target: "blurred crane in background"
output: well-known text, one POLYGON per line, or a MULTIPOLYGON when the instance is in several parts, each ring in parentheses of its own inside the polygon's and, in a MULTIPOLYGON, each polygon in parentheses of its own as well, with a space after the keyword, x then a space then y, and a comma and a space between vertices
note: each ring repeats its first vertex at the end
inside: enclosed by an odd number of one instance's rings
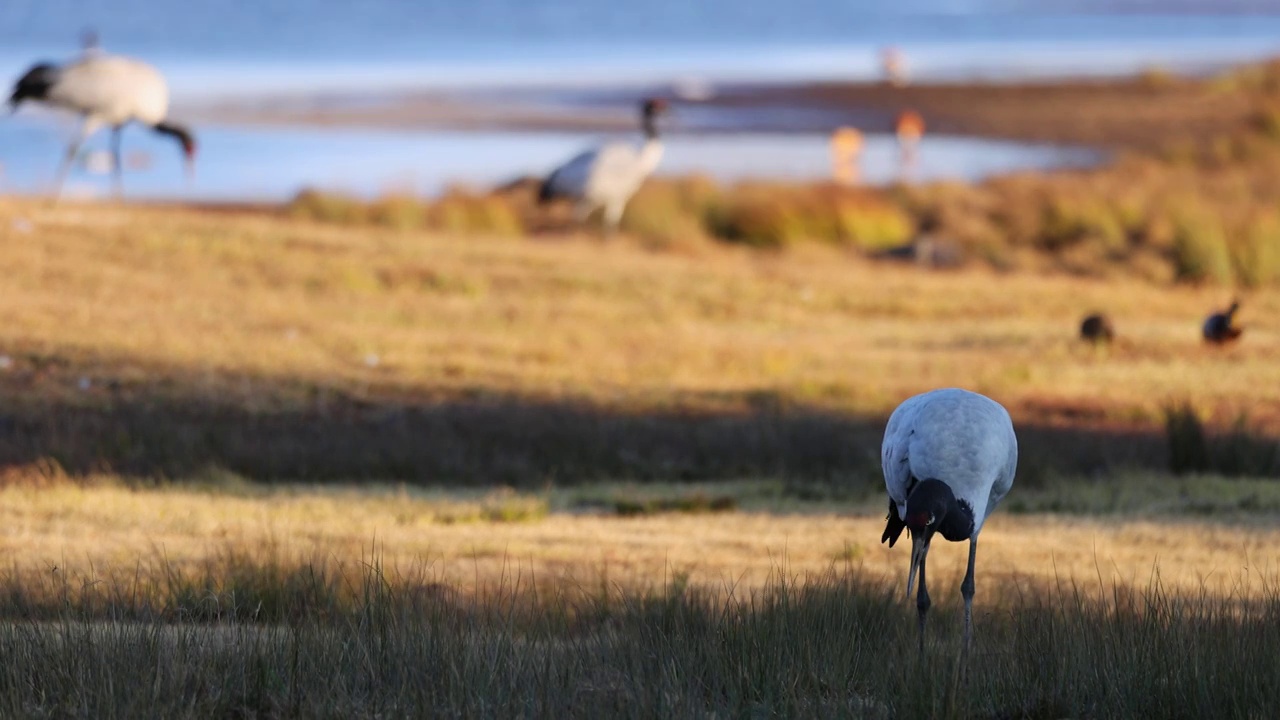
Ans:
POLYGON ((79 58, 66 64, 40 63, 33 66, 17 81, 9 99, 11 110, 16 111, 23 102, 33 101, 75 112, 81 116, 81 126, 70 142, 55 177, 53 194, 58 195, 83 142, 105 125, 112 128, 112 167, 114 192, 118 196, 123 192, 121 148, 121 134, 125 125, 135 122, 148 126, 158 133, 171 137, 181 145, 188 174, 192 172, 196 146, 195 139, 188 128, 168 121, 169 89, 163 77, 153 66, 138 60, 104 53, 96 48, 96 35, 86 41, 85 53, 79 58))
POLYGON ((645 142, 638 147, 626 142, 613 142, 580 154, 552 172, 542 184, 539 193, 539 203, 547 203, 561 197, 575 201, 575 219, 582 223, 597 207, 603 210, 603 225, 606 238, 615 232, 628 202, 644 181, 657 167, 664 152, 657 128, 656 119, 667 110, 667 103, 660 99, 648 99, 641 104, 641 126, 645 136, 645 142))

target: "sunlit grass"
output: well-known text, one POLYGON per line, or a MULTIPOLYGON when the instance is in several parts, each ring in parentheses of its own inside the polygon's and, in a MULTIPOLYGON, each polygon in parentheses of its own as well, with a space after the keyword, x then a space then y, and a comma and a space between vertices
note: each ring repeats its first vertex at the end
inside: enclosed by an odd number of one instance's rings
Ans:
MULTIPOLYGON (((1244 341, 1226 350, 1201 346, 1201 320, 1232 298, 1222 289, 977 269, 938 273, 854 257, 839 249, 807 244, 779 256, 708 245, 693 253, 666 252, 623 241, 603 247, 591 239, 521 242, 386 228, 332 226, 254 212, 40 203, 0 201, 0 228, 24 217, 35 227, 0 258, 8 289, 0 297, 0 387, 24 432, 7 436, 9 456, 25 463, 51 456, 68 468, 112 467, 167 474, 214 462, 257 478, 342 477, 510 483, 533 488, 549 479, 648 478, 791 474, 817 480, 875 465, 880 420, 905 396, 939 386, 959 385, 990 394, 1008 406, 1020 426, 1143 430, 1162 436, 1167 405, 1190 401, 1212 432, 1229 431, 1241 415, 1263 437, 1280 429, 1280 367, 1274 361, 1280 342, 1266 320, 1280 312, 1280 295, 1262 288, 1243 298, 1244 341), (1075 338, 1081 316, 1101 309, 1113 317, 1119 339, 1109 350, 1093 350, 1075 338)), ((1079 446, 1062 446, 1068 455, 1029 449, 1027 468, 1070 463, 1079 446)), ((1166 449, 1126 461, 1167 468, 1166 449)))
MULTIPOLYGON (((253 567, 271 567, 275 577, 289 576, 315 564, 352 572, 374 548, 390 574, 422 575, 465 594, 515 574, 551 581, 641 589, 675 573, 701 588, 761 588, 777 562, 802 575, 826 572, 834 561, 851 560, 865 577, 901 579, 907 567, 906 551, 880 544, 885 504, 881 477, 869 474, 841 487, 800 485, 772 480, 667 485, 607 483, 581 488, 548 488, 540 492, 472 491, 369 486, 360 489, 293 486, 266 488, 218 475, 161 485, 104 476, 81 481, 12 479, 0 493, 0 549, 8 558, 9 593, 34 609, 54 602, 50 582, 104 588, 146 584, 134 590, 160 606, 191 584, 219 588, 253 567)), ((984 530, 981 559, 984 577, 1046 582, 1055 578, 1085 580, 1103 572, 1109 583, 1140 584, 1158 559, 1167 589, 1223 595, 1257 593, 1277 570, 1267 554, 1280 535, 1266 526, 1280 513, 1280 491, 1264 480, 1134 473, 1097 479, 1057 478, 1020 484, 984 530)), ((931 577, 949 587, 959 582, 965 558, 962 546, 946 544, 930 556, 931 577)))

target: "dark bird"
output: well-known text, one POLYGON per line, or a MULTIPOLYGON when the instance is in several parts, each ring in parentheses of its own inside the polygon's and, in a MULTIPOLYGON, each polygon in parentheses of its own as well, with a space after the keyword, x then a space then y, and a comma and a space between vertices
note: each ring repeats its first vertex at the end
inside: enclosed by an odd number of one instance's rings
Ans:
POLYGON ((1205 342, 1217 345, 1227 344, 1239 338, 1244 328, 1234 325, 1234 316, 1239 308, 1239 302, 1234 300, 1227 310, 1212 314, 1205 320, 1202 331, 1205 342))
POLYGON ((139 60, 106 54, 95 48, 88 48, 80 58, 65 64, 41 63, 33 66, 17 81, 9 99, 11 111, 16 111, 23 102, 34 101, 78 113, 82 119, 80 130, 69 144, 54 183, 54 195, 58 194, 82 143, 103 126, 111 126, 114 186, 117 196, 122 190, 121 132, 125 125, 136 122, 174 139, 181 147, 189 173, 195 156, 196 144, 190 129, 168 121, 169 91, 163 76, 152 66, 139 60))
POLYGON ((960 589, 964 603, 964 649, 969 647, 972 637, 972 607, 977 539, 985 521, 1012 486, 1017 462, 1017 438, 1008 412, 1001 405, 982 395, 956 388, 934 390, 905 400, 890 416, 882 445, 882 467, 889 498, 889 511, 882 541, 894 545, 905 527, 913 540, 907 590, 909 598, 918 570, 919 580, 916 600, 919 622, 919 649, 923 652, 927 613, 931 604, 926 584, 926 561, 932 539, 937 533, 950 542, 969 541, 968 567, 960 589))
POLYGON ((1095 313, 1088 316, 1081 322, 1080 335, 1083 340, 1088 341, 1096 345, 1109 344, 1114 338, 1115 334, 1114 327, 1109 317, 1101 313, 1095 313))
POLYGON ((582 223, 596 208, 602 208, 604 230, 607 236, 616 230, 628 202, 644 181, 657 168, 663 153, 663 145, 659 137, 656 119, 667 110, 667 103, 660 99, 648 99, 641 104, 640 117, 645 140, 639 147, 627 142, 612 142, 580 154, 552 172, 541 185, 538 202, 545 203, 558 198, 567 198, 575 201, 575 219, 582 223))

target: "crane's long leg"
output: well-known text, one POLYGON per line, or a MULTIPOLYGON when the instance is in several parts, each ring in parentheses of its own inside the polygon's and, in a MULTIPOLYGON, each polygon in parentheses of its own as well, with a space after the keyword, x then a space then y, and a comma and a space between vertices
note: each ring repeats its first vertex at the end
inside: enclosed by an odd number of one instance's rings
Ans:
POLYGON ((66 178, 83 142, 99 128, 100 123, 94 119, 86 117, 82 122, 78 132, 69 143, 67 149, 56 173, 52 193, 55 200, 59 197, 66 178))
POLYGON ((919 653, 923 656, 925 645, 925 632, 927 616, 931 603, 926 584, 926 570, 927 548, 921 557, 919 564, 919 582, 917 594, 917 604, 919 631, 919 653))
POLYGON ((976 537, 970 539, 969 554, 966 574, 961 586, 961 591, 964 603, 964 614, 963 649, 966 654, 972 642, 972 601, 975 591, 975 585, 974 578, 977 542, 976 537))
POLYGON ((611 239, 615 234, 619 226, 624 210, 625 206, 619 203, 613 203, 606 206, 603 214, 604 230, 604 235, 606 239, 611 239))
POLYGON ((122 126, 117 125, 112 127, 112 160, 113 182, 113 192, 117 200, 123 197, 123 188, 121 148, 122 126))

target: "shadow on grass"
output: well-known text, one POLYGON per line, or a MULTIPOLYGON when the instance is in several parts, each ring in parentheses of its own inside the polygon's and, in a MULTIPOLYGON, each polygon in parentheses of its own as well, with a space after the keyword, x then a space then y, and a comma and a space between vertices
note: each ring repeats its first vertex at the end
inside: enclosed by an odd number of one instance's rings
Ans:
POLYGON ((1116 717, 1263 717, 1280 702, 1280 685, 1269 681, 1280 644, 1280 601, 1269 591, 1250 603, 1207 596, 1176 597, 1158 586, 1090 595, 1073 586, 1033 588, 986 586, 975 622, 977 646, 967 662, 967 681, 959 680, 958 602, 945 598, 932 613, 925 656, 917 656, 915 610, 891 587, 845 569, 799 579, 780 571, 763 590, 724 595, 674 580, 661 587, 630 589, 504 582, 471 596, 433 582, 427 576, 386 573, 376 558, 345 570, 330 563, 282 566, 234 561, 210 574, 176 578, 162 572, 152 587, 147 572, 115 589, 100 583, 64 588, 50 580, 46 604, 28 608, 14 601, 19 595, 40 602, 39 589, 0 575, 0 644, 10 661, 0 665, 0 714, 6 717, 706 717, 1007 718, 1116 717))
MULTIPOLYGON (((135 476, 182 478, 215 466, 258 481, 391 480, 435 484, 504 484, 524 488, 610 479, 675 480, 775 477, 806 483, 836 481, 858 487, 879 487, 879 450, 885 418, 843 414, 790 401, 771 392, 688 396, 662 407, 605 407, 583 401, 541 399, 474 391, 433 398, 413 397, 415 391, 390 388, 355 395, 339 389, 316 389, 288 379, 230 378, 219 384, 228 388, 252 384, 255 405, 212 392, 204 396, 192 391, 199 382, 178 378, 144 387, 96 386, 90 393, 16 404, 0 411, 0 466, 11 467, 52 460, 73 475, 105 470, 135 476)), ((1090 474, 1115 467, 1166 468, 1169 454, 1161 428, 1144 431, 1051 426, 1020 422, 1020 482, 1033 484, 1049 475, 1090 474)))

